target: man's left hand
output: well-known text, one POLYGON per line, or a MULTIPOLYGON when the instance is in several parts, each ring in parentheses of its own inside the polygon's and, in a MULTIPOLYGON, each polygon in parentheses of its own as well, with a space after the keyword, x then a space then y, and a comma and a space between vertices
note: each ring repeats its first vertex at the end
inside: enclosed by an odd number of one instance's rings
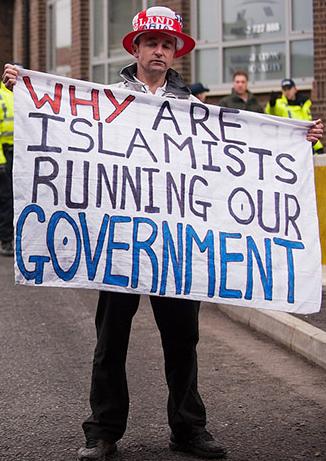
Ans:
POLYGON ((319 120, 314 121, 314 125, 308 130, 306 137, 307 140, 313 144, 314 144, 318 141, 323 137, 324 130, 324 126, 321 119, 317 119, 319 120))

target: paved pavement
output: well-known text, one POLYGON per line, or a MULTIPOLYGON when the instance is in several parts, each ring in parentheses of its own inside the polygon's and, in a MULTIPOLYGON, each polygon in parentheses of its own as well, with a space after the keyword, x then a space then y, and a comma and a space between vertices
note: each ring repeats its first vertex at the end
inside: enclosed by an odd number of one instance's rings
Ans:
MULTIPOLYGON (((1 341, 0 372, 0 459, 6 461, 70 461, 75 459, 76 449, 84 442, 80 424, 88 412, 88 392, 95 333, 93 324, 97 294, 93 291, 13 286, 12 260, 0 258, 0 337, 1 341)), ((230 450, 229 461, 301 461, 326 460, 326 371, 309 363, 266 337, 231 321, 213 305, 203 303, 201 311, 201 339, 199 349, 200 389, 206 403, 210 430, 230 450)), ((127 433, 119 445, 119 454, 112 459, 122 461, 182 461, 190 457, 168 452, 167 443, 169 435, 166 413, 166 394, 160 340, 145 296, 134 322, 128 358, 128 372, 131 399, 130 416, 127 433)))
POLYGON ((264 333, 270 337, 311 361, 326 369, 326 295, 325 291, 326 287, 326 267, 323 265, 323 291, 321 311, 319 313, 308 315, 293 315, 282 312, 244 308, 239 307, 235 308, 227 305, 218 305, 219 309, 232 319, 242 323, 257 331, 264 333))

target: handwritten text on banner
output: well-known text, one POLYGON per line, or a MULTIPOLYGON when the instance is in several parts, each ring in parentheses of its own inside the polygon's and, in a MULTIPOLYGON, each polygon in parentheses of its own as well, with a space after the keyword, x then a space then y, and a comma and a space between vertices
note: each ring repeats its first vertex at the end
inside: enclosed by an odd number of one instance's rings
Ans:
POLYGON ((16 283, 49 286, 96 288, 106 290, 130 291, 295 312, 314 312, 320 309, 321 268, 311 146, 305 139, 308 123, 205 105, 198 102, 155 97, 116 88, 23 70, 15 89, 15 170, 16 283))

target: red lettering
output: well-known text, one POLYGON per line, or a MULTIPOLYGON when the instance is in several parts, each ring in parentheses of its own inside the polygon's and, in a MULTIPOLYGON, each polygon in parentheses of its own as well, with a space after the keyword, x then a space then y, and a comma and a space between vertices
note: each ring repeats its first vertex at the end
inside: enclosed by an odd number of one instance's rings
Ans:
POLYGON ((78 98, 76 98, 76 87, 70 84, 69 89, 70 101, 71 111, 72 115, 77 116, 77 106, 80 105, 87 106, 92 106, 93 110, 93 119, 96 120, 100 120, 99 107, 99 90, 93 89, 92 88, 91 95, 91 100, 87 100, 78 98))
POLYGON ((55 84, 54 98, 53 100, 46 92, 41 99, 39 99, 32 85, 30 77, 24 75, 23 80, 31 96, 35 106, 38 110, 42 107, 47 103, 49 103, 54 114, 58 114, 60 111, 62 95, 62 91, 63 85, 58 83, 55 84))
POLYGON ((106 95, 115 108, 114 112, 108 117, 104 120, 108 123, 110 123, 117 117, 128 107, 131 102, 135 100, 135 96, 131 95, 130 95, 120 104, 117 100, 113 94, 111 90, 105 89, 104 90, 104 91, 106 95))

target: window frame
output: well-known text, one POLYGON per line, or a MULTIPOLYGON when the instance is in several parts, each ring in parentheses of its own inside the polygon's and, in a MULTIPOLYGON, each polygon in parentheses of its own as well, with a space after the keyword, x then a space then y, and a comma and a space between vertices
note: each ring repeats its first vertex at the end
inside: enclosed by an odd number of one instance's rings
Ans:
MULTIPOLYGON (((56 61, 56 36, 57 18, 56 7, 59 0, 47 0, 46 5, 46 71, 52 74, 67 75, 71 75, 71 64, 69 65, 58 67, 56 61)), ((72 0, 70 0, 70 11, 72 7, 72 0)), ((71 38, 70 49, 72 46, 72 36, 71 38)), ((71 26, 71 34, 72 32, 72 24, 71 26)))
MULTIPOLYGON (((291 54, 291 43, 302 40, 313 40, 313 30, 309 31, 292 31, 292 0, 283 0, 284 4, 285 17, 284 19, 285 29, 284 38, 277 37, 273 38, 252 38, 246 39, 245 44, 243 40, 223 41, 223 4, 222 0, 218 0, 218 13, 220 20, 218 27, 218 41, 207 43, 205 41, 197 40, 197 45, 191 61, 191 71, 192 81, 197 80, 196 71, 196 51, 215 48, 218 50, 218 83, 215 85, 210 84, 210 95, 223 95, 230 92, 231 82, 223 83, 223 68, 224 50, 228 48, 245 47, 253 45, 258 45, 276 43, 284 43, 285 47, 285 73, 284 77, 290 76, 291 54)), ((263 93, 267 91, 276 90, 278 91, 280 86, 280 79, 274 79, 263 81, 250 81, 250 88, 259 93, 263 93)), ((198 35, 198 5, 201 0, 191 0, 191 33, 195 40, 198 35)), ((301 89, 311 89, 313 82, 313 75, 312 77, 296 78, 296 82, 301 89)))
MULTIPOLYGON (((102 55, 98 57, 94 56, 93 52, 94 46, 94 2, 90 0, 89 9, 90 7, 90 36, 89 59, 89 76, 91 81, 93 78, 93 67, 103 65, 104 67, 104 84, 108 84, 112 82, 109 81, 109 67, 112 63, 114 65, 121 64, 122 68, 128 61, 128 59, 131 63, 133 59, 131 55, 126 54, 122 54, 117 56, 111 57, 109 55, 109 42, 108 31, 109 5, 110 1, 115 1, 113 0, 104 0, 103 5, 103 36, 104 46, 102 55)), ((142 9, 148 8, 147 7, 149 0, 142 0, 142 9)), ((130 29, 131 31, 131 24, 130 29)))

